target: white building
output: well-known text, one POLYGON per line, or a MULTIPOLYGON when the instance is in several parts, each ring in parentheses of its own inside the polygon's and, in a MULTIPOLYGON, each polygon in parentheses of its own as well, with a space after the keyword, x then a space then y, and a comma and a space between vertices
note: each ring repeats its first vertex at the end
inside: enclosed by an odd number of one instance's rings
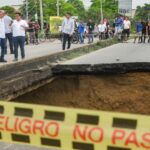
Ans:
POLYGON ((17 9, 22 5, 24 0, 0 0, 0 7, 7 6, 11 6, 15 8, 16 9, 17 9))
POLYGON ((150 0, 119 0, 119 13, 123 15, 130 16, 128 17, 133 17, 135 13, 137 6, 144 6, 144 4, 150 4, 150 0))

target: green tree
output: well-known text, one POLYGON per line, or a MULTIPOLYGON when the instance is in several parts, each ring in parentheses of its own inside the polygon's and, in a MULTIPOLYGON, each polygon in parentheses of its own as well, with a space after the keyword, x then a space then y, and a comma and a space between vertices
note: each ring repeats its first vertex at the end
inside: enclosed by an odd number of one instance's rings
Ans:
POLYGON ((75 14, 72 15, 76 15, 80 17, 80 18, 84 18, 85 16, 85 10, 84 6, 83 1, 79 0, 68 0, 67 3, 68 3, 74 7, 75 10, 76 8, 75 14))
POLYGON ((94 20, 98 20, 98 22, 101 18, 101 1, 102 1, 103 6, 103 12, 104 18, 110 19, 114 19, 117 16, 118 12, 118 2, 115 0, 103 0, 99 1, 101 0, 91 0, 92 4, 88 11, 87 16, 88 17, 93 19, 94 20))
POLYGON ((16 11, 13 7, 7 6, 2 7, 0 8, 1 10, 5 10, 8 14, 10 17, 14 18, 15 17, 15 13, 16 11))
POLYGON ((149 18, 150 20, 150 4, 145 4, 145 6, 141 7, 142 6, 138 6, 136 11, 134 19, 137 21, 139 19, 141 19, 147 21, 149 18))
MULTIPOLYGON (((39 12, 39 4, 37 0, 28 0, 28 11, 29 19, 35 19, 35 14, 39 12)), ((24 19, 26 16, 26 4, 24 1, 24 5, 20 8, 20 11, 22 12, 24 19)))
MULTIPOLYGON (((67 0, 60 0, 60 16, 64 16, 66 12, 70 11, 73 15, 77 15, 81 14, 81 12, 78 10, 82 8, 82 14, 83 14, 84 8, 84 7, 83 3, 79 0, 77 1, 79 1, 78 5, 76 5, 75 7, 75 3, 71 3, 71 1, 67 2, 65 1, 67 0), (76 6, 79 6, 79 8, 77 7, 76 6)), ((43 0, 43 8, 44 20, 48 21, 50 16, 56 16, 57 14, 57 6, 56 8, 57 1, 55 0, 43 0)), ((40 17, 39 2, 39 0, 28 0, 28 5, 29 19, 34 19, 35 16, 33 15, 38 14, 38 17, 40 17)), ((26 12, 26 4, 24 3, 25 4, 21 7, 20 11, 21 9, 21 11, 24 15, 25 18, 26 12)))

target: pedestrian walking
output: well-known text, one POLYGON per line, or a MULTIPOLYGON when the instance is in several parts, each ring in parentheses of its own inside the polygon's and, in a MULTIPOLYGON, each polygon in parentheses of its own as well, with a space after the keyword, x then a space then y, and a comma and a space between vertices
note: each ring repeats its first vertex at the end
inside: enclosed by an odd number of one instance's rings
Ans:
POLYGON ((7 40, 9 43, 10 53, 13 54, 14 54, 13 41, 12 32, 11 25, 13 22, 12 18, 9 16, 8 15, 6 11, 5 12, 4 18, 5 28, 5 33, 6 39, 5 50, 5 54, 7 54, 7 40))
POLYGON ((126 42, 129 38, 130 34, 131 23, 129 19, 127 18, 129 17, 126 17, 123 23, 123 38, 126 42))
POLYGON ((135 43, 137 38, 138 38, 138 43, 142 43, 142 34, 143 26, 141 22, 141 20, 139 20, 137 24, 136 22, 136 36, 134 40, 134 44, 135 43))
POLYGON ((68 49, 70 49, 71 45, 71 38, 74 32, 75 27, 74 23, 75 24, 73 19, 71 17, 71 13, 68 13, 67 12, 66 17, 63 22, 62 26, 63 38, 63 50, 65 50, 66 48, 66 43, 68 42, 67 50, 68 49))
POLYGON ((93 23, 91 19, 90 18, 87 24, 88 38, 88 43, 93 43, 94 41, 94 33, 93 32, 95 28, 95 24, 93 23))
POLYGON ((78 25, 78 31, 80 39, 80 43, 83 44, 84 42, 84 35, 85 27, 83 21, 84 20, 80 20, 80 23, 78 25))
POLYGON ((104 40, 105 39, 106 25, 105 23, 104 25, 104 21, 101 21, 99 25, 98 26, 99 34, 99 38, 100 40, 104 40))
POLYGON ((0 10, 0 43, 1 51, 0 62, 8 62, 4 59, 5 51, 5 42, 6 44, 5 37, 5 29, 4 16, 4 11, 2 10, 0 10))
POLYGON ((16 18, 13 22, 12 27, 13 34, 14 50, 15 57, 14 61, 18 61, 18 49, 20 46, 21 54, 22 59, 26 58, 25 57, 25 48, 24 50, 25 42, 25 32, 28 27, 28 25, 26 21, 22 19, 21 15, 22 17, 21 13, 16 13, 16 18))

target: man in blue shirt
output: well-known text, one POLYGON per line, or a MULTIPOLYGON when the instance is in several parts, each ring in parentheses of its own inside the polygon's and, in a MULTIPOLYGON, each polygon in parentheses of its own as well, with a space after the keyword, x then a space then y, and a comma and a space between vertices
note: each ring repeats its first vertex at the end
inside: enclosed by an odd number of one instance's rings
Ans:
POLYGON ((80 36, 80 43, 83 44, 84 42, 84 35, 85 27, 82 20, 80 20, 80 22, 78 26, 78 32, 80 36))
POLYGON ((121 16, 117 16, 119 17, 115 20, 115 34, 117 34, 121 32, 122 32, 123 22, 123 18, 121 16))
POLYGON ((141 20, 139 20, 136 24, 136 36, 134 40, 134 44, 135 43, 137 38, 138 38, 138 43, 142 43, 142 36, 143 26, 141 20))

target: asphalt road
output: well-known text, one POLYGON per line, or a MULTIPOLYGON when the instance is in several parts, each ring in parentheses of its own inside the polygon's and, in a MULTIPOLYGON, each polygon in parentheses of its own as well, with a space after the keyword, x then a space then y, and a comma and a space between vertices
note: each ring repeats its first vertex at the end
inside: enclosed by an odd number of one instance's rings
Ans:
POLYGON ((0 150, 53 150, 55 149, 51 149, 39 148, 30 146, 20 145, 11 144, 5 143, 0 142, 0 150))
MULTIPOLYGON (((28 60, 44 56, 52 54, 59 52, 63 51, 62 50, 62 43, 58 40, 53 41, 55 42, 47 42, 41 43, 38 45, 31 45, 33 44, 25 46, 25 52, 26 56, 25 60, 28 60)), ((13 63, 14 57, 14 56, 12 53, 11 55, 8 47, 8 54, 6 55, 5 56, 6 61, 7 59, 7 63, 0 63, 0 66, 5 65, 12 63, 13 63)), ((71 48, 70 50, 74 48, 77 48, 83 46, 88 45, 87 42, 87 38, 85 41, 85 44, 72 44, 71 48)), ((19 59, 18 64, 20 60, 21 61, 22 61, 21 58, 20 53, 20 49, 18 52, 19 52, 19 59)), ((95 39, 96 42, 99 39, 95 39)))
MULTIPOLYGON (((127 43, 122 43, 118 44, 99 50, 83 56, 77 58, 70 61, 67 61, 62 64, 65 64, 69 65, 72 64, 102 64, 115 63, 134 62, 150 62, 150 44, 135 44, 131 41, 127 43)), ((26 47, 27 51, 27 59, 30 59, 42 56, 53 53, 61 51, 61 43, 53 42, 55 43, 44 43, 40 45, 36 46, 28 46, 26 47)), ((27 146, 16 145, 12 144, 0 143, 0 150, 48 150, 48 149, 40 148, 33 147, 27 146)), ((9 61, 9 63, 12 63, 12 59, 13 59, 12 55, 9 55, 6 57, 9 61)), ((81 46, 80 44, 78 45, 73 45, 73 48, 81 46)), ((49 149, 50 150, 52 150, 53 149, 49 149)))
POLYGON ((133 41, 129 41, 128 43, 124 43, 116 44, 112 46, 96 51, 80 57, 74 59, 63 63, 64 64, 70 65, 90 64, 103 64, 120 63, 137 62, 150 62, 150 45, 149 43, 143 44, 137 44, 139 43, 134 44, 133 41))

